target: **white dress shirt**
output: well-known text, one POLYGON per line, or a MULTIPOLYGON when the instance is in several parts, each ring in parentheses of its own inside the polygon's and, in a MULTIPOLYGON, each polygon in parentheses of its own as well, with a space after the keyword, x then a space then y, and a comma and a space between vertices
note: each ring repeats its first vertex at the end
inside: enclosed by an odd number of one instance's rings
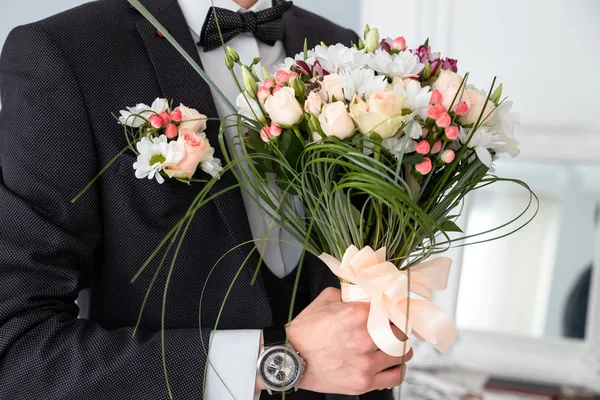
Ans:
MULTIPOLYGON (((207 374, 206 393, 205 400, 250 400, 257 396, 254 392, 260 331, 248 330, 244 331, 214 331, 211 340, 209 355, 210 366, 207 374)), ((258 249, 266 265, 276 276, 283 278, 294 270, 301 256, 301 247, 289 244, 289 242, 296 242, 290 234, 276 226, 250 194, 242 190, 243 200, 254 240, 262 239, 268 233, 273 240, 268 240, 258 243, 258 249)), ((261 63, 268 71, 273 71, 285 59, 285 52, 282 42, 278 42, 272 47, 257 40, 250 34, 241 34, 226 44, 238 51, 242 63, 249 65, 257 57, 261 57, 261 63)), ((233 104, 240 93, 225 65, 225 53, 222 47, 205 53, 202 47, 197 47, 204 70, 233 104)), ((206 17, 211 6, 211 0, 178 0, 193 38, 197 44, 206 17)), ((214 0, 214 6, 238 12, 246 12, 232 0, 214 0)), ((231 115, 231 111, 213 91, 213 96, 218 113, 222 118, 231 115)), ((272 7, 272 0, 259 0, 248 10, 256 12, 272 7)), ((224 132, 232 153, 239 155, 239 151, 231 147, 232 139, 237 136, 237 129, 233 128, 224 132)), ((236 76, 243 83, 240 69, 236 66, 236 76)), ((272 190, 278 191, 277 186, 271 185, 272 190)))

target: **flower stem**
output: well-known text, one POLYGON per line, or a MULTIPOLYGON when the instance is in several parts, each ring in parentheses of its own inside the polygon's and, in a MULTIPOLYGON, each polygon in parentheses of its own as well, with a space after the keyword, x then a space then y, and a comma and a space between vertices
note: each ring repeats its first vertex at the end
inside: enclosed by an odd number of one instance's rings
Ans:
POLYGON ((292 128, 294 132, 300 141, 303 145, 303 146, 305 145, 305 141, 299 129, 295 124, 292 128))

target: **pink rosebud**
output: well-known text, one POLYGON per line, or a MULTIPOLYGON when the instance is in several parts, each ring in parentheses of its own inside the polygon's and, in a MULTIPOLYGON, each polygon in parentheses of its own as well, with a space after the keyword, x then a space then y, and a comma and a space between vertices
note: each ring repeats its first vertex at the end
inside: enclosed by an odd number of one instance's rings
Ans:
POLYGON ((287 72, 283 70, 278 70, 275 77, 276 81, 278 84, 282 85, 286 84, 289 80, 290 74, 287 72))
POLYGON ((435 142, 430 153, 435 154, 439 153, 442 147, 442 142, 440 141, 436 141, 438 142, 435 142))
POLYGON ((266 79, 264 82, 263 86, 269 89, 273 88, 275 86, 275 82, 271 79, 266 79))
POLYGON ((168 125, 171 121, 169 114, 167 112, 163 112, 158 116, 160 116, 163 122, 163 125, 168 125))
POLYGON ((273 122, 272 121, 270 128, 270 133, 272 137, 276 137, 280 136, 282 132, 282 128, 278 125, 273 122))
POLYGON ((148 120, 152 126, 153 127, 157 129, 161 128, 163 126, 163 122, 162 118, 158 115, 156 114, 154 114, 148 118, 148 120))
POLYGON ((455 158, 455 152, 452 150, 449 149, 442 152, 440 158, 443 162, 447 164, 452 162, 455 158))
POLYGON ((432 168, 432 163, 430 159, 425 157, 425 161, 415 165, 415 169, 420 173, 423 175, 426 175, 431 172, 432 168))
POLYGON ((445 129, 445 133, 449 140, 455 140, 457 137, 459 133, 459 130, 457 126, 449 126, 445 129))
POLYGON ((442 95, 440 91, 438 90, 434 90, 432 93, 430 103, 433 105, 441 104, 442 102, 442 95))
POLYGON ((171 139, 175 138, 178 134, 178 128, 176 125, 172 124, 168 124, 165 129, 165 134, 167 138, 171 139))
POLYGON ((183 117, 182 115, 182 111, 180 109, 176 109, 171 112, 170 117, 171 121, 176 122, 181 122, 183 117))
POLYGON ((448 127, 451 123, 451 118, 447 112, 443 112, 437 119, 436 117, 436 125, 442 128, 444 128, 448 127))
POLYGON ((261 129, 260 134, 261 139, 266 143, 270 142, 270 141, 272 137, 269 127, 265 127, 261 129))
POLYGON ((428 109, 428 117, 433 119, 437 119, 444 113, 446 113, 446 109, 441 104, 437 104, 428 109))
POLYGON ((466 115, 469 109, 469 108, 466 102, 465 101, 461 101, 456 107, 455 105, 455 111, 457 115, 462 116, 466 115))
POLYGON ((402 51, 406 50, 406 40, 402 36, 398 37, 393 41, 392 46, 395 50, 402 51))
POLYGON ((271 93, 270 89, 265 86, 261 86, 258 90, 257 95, 257 97, 261 104, 265 102, 265 101, 271 94, 271 93))
POLYGON ((279 90, 283 88, 283 86, 278 84, 279 85, 276 85, 273 89, 273 93, 271 94, 274 94, 278 92, 279 90))
POLYGON ((428 154, 431 148, 429 143, 425 140, 421 140, 416 146, 416 152, 419 154, 425 155, 428 154))

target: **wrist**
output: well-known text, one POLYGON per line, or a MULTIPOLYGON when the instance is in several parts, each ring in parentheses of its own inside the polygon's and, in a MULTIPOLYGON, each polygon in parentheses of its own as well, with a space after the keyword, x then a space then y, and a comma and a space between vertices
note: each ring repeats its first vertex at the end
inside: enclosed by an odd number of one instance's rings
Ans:
MULTIPOLYGON (((266 390, 266 388, 258 375, 258 369, 257 371, 255 381, 255 393, 259 393, 264 390, 266 390)), ((260 356, 260 352, 263 350, 264 344, 264 340, 263 331, 261 330, 260 335, 259 350, 259 354, 260 356)))

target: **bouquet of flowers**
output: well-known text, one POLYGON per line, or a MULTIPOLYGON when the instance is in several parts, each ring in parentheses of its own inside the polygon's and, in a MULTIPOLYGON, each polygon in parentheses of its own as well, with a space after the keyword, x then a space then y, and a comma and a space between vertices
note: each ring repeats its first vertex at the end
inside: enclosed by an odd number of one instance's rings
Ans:
MULTIPOLYGON (((255 70, 259 60, 245 66, 234 49, 226 47, 225 64, 236 81, 235 66, 241 67, 243 80, 237 83, 242 90, 234 106, 157 21, 137 0, 129 0, 182 54, 230 108, 235 120, 222 119, 220 141, 225 163, 213 157, 214 151, 203 133, 208 118, 184 106, 172 109, 166 100, 158 99, 150 106, 141 105, 122 111, 119 120, 127 133, 129 147, 139 155, 134 167, 137 178, 150 178, 162 183, 167 176, 191 184, 197 167, 214 177, 205 183, 182 219, 167 235, 137 274, 134 281, 161 251, 181 243, 196 212, 219 193, 208 195, 221 173, 234 173, 240 187, 249 188, 275 223, 290 233, 305 250, 319 257, 341 281, 343 301, 370 302, 368 330, 378 347, 392 356, 404 356, 410 349, 410 336, 427 341, 444 353, 459 335, 452 317, 431 302, 433 291, 446 289, 451 259, 431 257, 462 241, 502 229, 518 221, 527 210, 504 225, 467 237, 455 223, 466 195, 477 189, 501 181, 517 183, 530 193, 530 206, 536 197, 524 182, 492 176, 493 160, 505 153, 514 157, 520 152, 513 131, 518 116, 510 112, 513 104, 502 97, 502 86, 493 81, 487 93, 468 84, 468 74, 459 75, 457 59, 443 58, 426 43, 411 49, 403 37, 381 39, 377 29, 366 28, 364 38, 356 44, 318 45, 284 61, 277 71, 255 70), (223 131, 233 125, 239 132, 233 143, 241 156, 230 158, 223 131), (403 330, 409 339, 400 342, 391 331, 390 321, 403 330), (304 210, 297 210, 295 199, 301 200, 304 210)), ((503 237, 523 227, 530 219, 509 232, 497 236, 503 237)))
MULTIPOLYGON (((345 301, 370 301, 369 331, 376 344, 389 355, 405 355, 411 346, 394 338, 389 321, 446 352, 458 334, 451 316, 425 300, 410 297, 410 293, 431 300, 432 291, 445 289, 451 262, 446 257, 426 261, 431 255, 445 251, 452 242, 448 232, 460 231, 451 214, 470 191, 501 179, 487 175, 495 158, 504 153, 516 156, 519 152, 513 129, 517 118, 510 111, 513 104, 502 99, 502 86, 493 85, 487 93, 467 84, 467 76, 457 74, 457 61, 433 52, 427 43, 409 50, 404 37, 379 39, 378 31, 367 26, 364 41, 354 45, 318 46, 288 60, 275 72, 262 71, 261 80, 251 66, 241 65, 244 91, 237 99, 241 145, 252 164, 249 172, 243 171, 240 180, 249 182, 267 205, 272 217, 299 239, 305 250, 318 255, 342 281, 342 296, 345 301), (284 196, 277 196, 263 181, 270 175, 274 175, 284 196), (306 214, 295 212, 291 196, 300 197, 306 214)), ((230 68, 240 61, 237 53, 228 47, 226 64, 230 68)))

